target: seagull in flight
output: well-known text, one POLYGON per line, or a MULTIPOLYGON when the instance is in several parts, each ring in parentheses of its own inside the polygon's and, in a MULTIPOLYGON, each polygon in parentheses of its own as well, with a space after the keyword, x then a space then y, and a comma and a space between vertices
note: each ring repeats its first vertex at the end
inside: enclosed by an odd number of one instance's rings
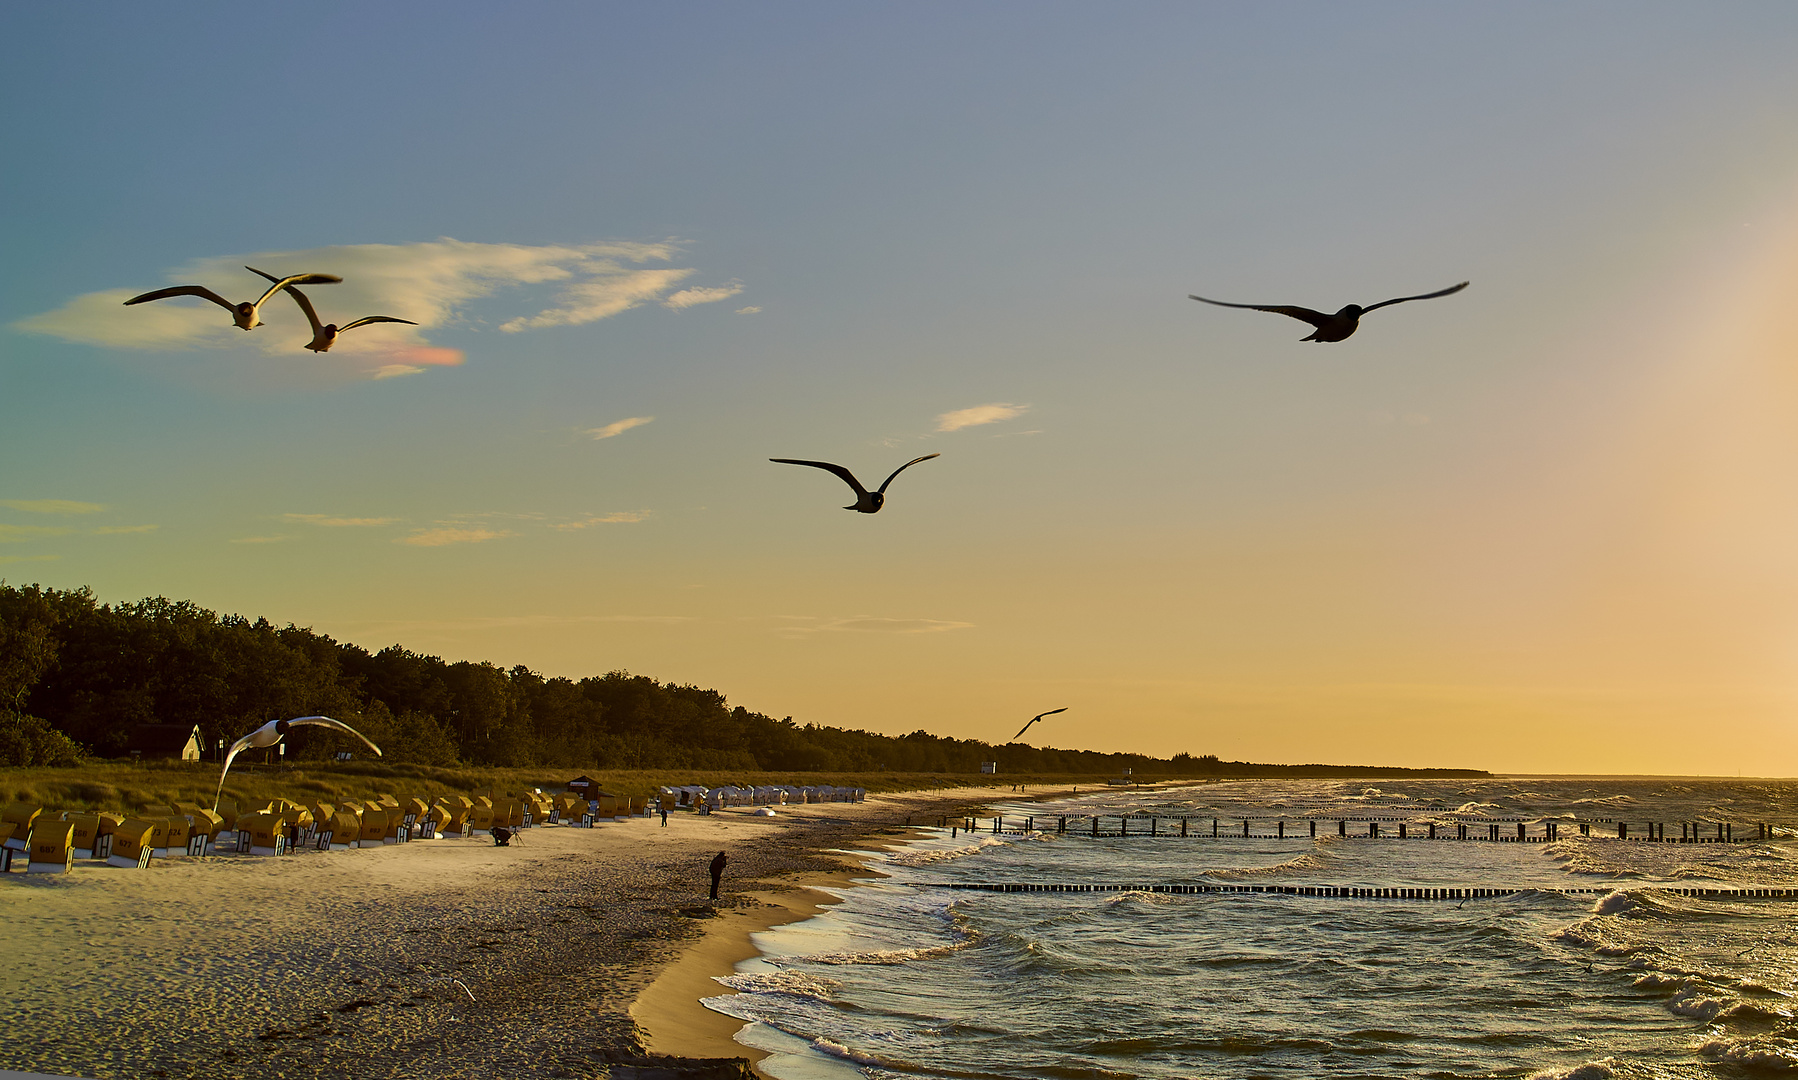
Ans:
POLYGON ((258 310, 268 298, 283 287, 296 284, 310 285, 340 283, 341 277, 326 274, 308 273, 279 279, 255 301, 232 304, 211 290, 199 285, 176 286, 139 295, 123 302, 127 306, 179 296, 197 296, 215 303, 231 312, 236 326, 247 331, 262 325, 258 310))
POLYGON ((339 334, 362 325, 385 322, 419 325, 413 321, 384 316, 367 316, 341 327, 334 324, 321 324, 319 319, 308 297, 292 284, 287 284, 267 273, 251 267, 245 267, 272 282, 277 282, 277 288, 285 286, 285 291, 292 296, 308 319, 313 331, 313 340, 304 347, 319 354, 330 350, 339 334))
POLYGON ((1299 306, 1242 304, 1219 301, 1189 294, 1190 299, 1220 306, 1249 309, 1282 314, 1309 323, 1316 329, 1302 341, 1330 342, 1342 341, 1355 333, 1361 316, 1380 308, 1404 302, 1442 297, 1456 293, 1466 288, 1470 282, 1465 282, 1430 293, 1387 300, 1364 308, 1354 304, 1347 305, 1334 314, 1327 314, 1299 306))
POLYGON ((836 475, 847 483, 856 493, 857 503, 842 508, 868 514, 876 513, 884 506, 885 490, 899 474, 911 466, 940 456, 940 453, 932 453, 914 459, 894 470, 875 492, 868 491, 846 467, 826 462, 795 459, 768 459, 773 462, 808 466, 823 469, 836 475))
POLYGON ((233 743, 226 755, 215 799, 215 811, 222 793, 222 787, 227 773, 236 756, 245 749, 273 747, 295 726, 321 726, 351 734, 362 740, 378 756, 382 756, 382 751, 368 738, 342 722, 325 716, 307 716, 293 719, 271 721, 233 743))
POLYGON ((1030 720, 1014 737, 1011 741, 1015 741, 1019 738, 1033 725, 1048 715, 1052 715, 1067 711, 1068 706, 1058 709, 1049 711, 1038 715, 1030 720))

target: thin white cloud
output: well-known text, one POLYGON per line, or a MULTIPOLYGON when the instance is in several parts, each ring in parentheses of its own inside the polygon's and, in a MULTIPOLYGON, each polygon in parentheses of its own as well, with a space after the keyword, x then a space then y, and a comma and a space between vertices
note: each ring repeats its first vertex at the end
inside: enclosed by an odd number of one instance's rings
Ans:
POLYGON ((324 527, 379 527, 395 524, 402 519, 391 517, 367 518, 357 518, 318 514, 289 513, 281 515, 282 519, 290 522, 317 525, 324 527))
POLYGON ((759 306, 751 305, 736 310, 736 314, 748 315, 761 313, 763 309, 759 306))
POLYGON ((780 632, 792 636, 820 633, 876 633, 908 635, 938 633, 974 627, 973 623, 950 620, 872 617, 824 618, 805 616, 781 616, 788 624, 780 628, 780 632))
POLYGON ((680 310, 702 304, 717 302, 732 298, 745 290, 740 283, 732 282, 722 287, 692 287, 676 292, 661 302, 663 306, 672 310, 680 310))
POLYGON ((480 322, 469 309, 474 303, 511 291, 552 293, 530 300, 537 313, 506 317, 499 328, 506 332, 590 323, 654 301, 676 309, 734 296, 742 287, 674 289, 697 271, 693 268, 645 266, 675 260, 682 250, 675 242, 613 242, 567 245, 476 243, 445 239, 407 244, 365 244, 199 258, 163 274, 164 280, 82 294, 56 309, 13 322, 14 329, 102 347, 148 350, 248 347, 279 356, 300 352, 311 333, 297 305, 285 296, 273 296, 261 308, 265 326, 247 334, 233 326, 227 314, 203 299, 181 298, 125 307, 122 301, 163 284, 203 284, 231 300, 257 298, 268 284, 242 268, 250 264, 274 273, 314 271, 340 275, 343 283, 305 287, 322 320, 341 323, 373 313, 411 320, 417 327, 389 323, 360 327, 340 338, 330 356, 349 356, 368 375, 379 379, 414 374, 433 366, 461 363, 461 351, 431 345, 426 336, 432 329, 480 322))
POLYGON ((444 527, 417 532, 410 536, 397 539, 395 543, 417 546, 432 547, 481 542, 517 535, 511 531, 478 527, 470 528, 444 527))
POLYGON ((600 515, 596 515, 568 522, 552 524, 552 528, 564 531, 581 530, 598 524, 635 523, 646 520, 651 514, 647 511, 620 511, 600 515))
POLYGON ((56 515, 84 515, 105 511, 104 505, 95 503, 57 499, 42 499, 40 500, 0 500, 0 505, 12 509, 26 512, 56 515))
POLYGON ((951 432, 970 427, 1008 420, 1026 412, 1030 406, 1005 403, 993 403, 942 413, 937 418, 936 432, 951 432))
POLYGON ((66 535, 74 531, 72 528, 57 526, 36 526, 0 524, 0 543, 15 542, 66 535))
POLYGON ((641 417, 631 417, 616 421, 598 428, 588 429, 585 433, 597 440, 612 438, 634 428, 648 424, 657 419, 651 415, 641 417))
POLYGON ((394 634, 414 632, 486 630, 496 628, 549 628, 604 623, 676 624, 697 621, 692 616, 614 614, 600 615, 539 615, 473 617, 453 620, 394 620, 343 624, 346 629, 361 634, 394 634))
POLYGON ((105 526, 94 529, 95 535, 116 535, 152 532, 159 529, 159 525, 152 524, 124 526, 105 526))

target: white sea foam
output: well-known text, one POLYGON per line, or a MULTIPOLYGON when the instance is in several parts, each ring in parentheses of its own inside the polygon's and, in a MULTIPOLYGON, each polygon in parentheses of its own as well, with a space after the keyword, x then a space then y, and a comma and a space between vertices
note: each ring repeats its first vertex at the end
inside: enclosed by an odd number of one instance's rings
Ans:
POLYGON ((1608 1056, 1596 1061, 1588 1062, 1568 1070, 1547 1070, 1531 1073, 1528 1080, 1610 1080, 1620 1075, 1617 1071, 1619 1064, 1616 1058, 1608 1056))

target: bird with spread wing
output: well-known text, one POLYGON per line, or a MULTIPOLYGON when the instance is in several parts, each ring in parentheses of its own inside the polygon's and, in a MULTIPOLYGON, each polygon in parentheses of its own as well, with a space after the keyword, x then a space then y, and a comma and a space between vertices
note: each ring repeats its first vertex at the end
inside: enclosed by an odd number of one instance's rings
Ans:
POLYGON ((1312 324, 1314 332, 1301 340, 1305 341, 1328 342, 1341 341, 1354 334, 1362 316, 1380 308, 1409 301, 1431 299, 1454 294, 1466 288, 1470 282, 1463 282, 1451 287, 1425 294, 1390 299, 1364 308, 1354 304, 1347 305, 1334 314, 1328 314, 1300 306, 1243 304, 1218 301, 1190 294, 1188 298, 1219 306, 1242 308, 1285 315, 1312 324))
POLYGON ((367 324, 387 322, 418 326, 417 322, 386 316, 367 316, 340 327, 335 324, 321 324, 315 310, 308 297, 295 286, 281 281, 274 276, 251 267, 245 267, 272 282, 277 282, 277 288, 284 287, 286 292, 291 295, 307 318, 312 328, 313 340, 303 348, 319 353, 328 351, 341 333, 367 324))
POLYGON ((940 456, 940 453, 932 453, 914 459, 894 470, 875 492, 869 492, 846 467, 826 462, 796 459, 768 459, 773 462, 810 466, 831 472, 846 482, 855 492, 857 499, 856 503, 842 508, 868 514, 876 513, 883 507, 887 488, 900 473, 911 466, 940 456))
POLYGON ((195 296, 211 301, 231 312, 235 325, 247 331, 261 325, 260 308, 267 299, 282 288, 292 285, 334 284, 343 281, 340 276, 318 273, 306 273, 275 279, 271 278, 275 283, 253 302, 232 303, 206 287, 198 285, 175 286, 138 295, 123 302, 128 306, 180 296, 195 296))
POLYGON ((222 796, 222 787, 230 767, 236 756, 245 749, 260 748, 266 749, 275 745, 295 726, 321 726, 353 735, 365 743, 378 756, 383 756, 380 748, 365 736, 340 721, 324 716, 307 716, 291 719, 271 721, 234 742, 226 754, 215 798, 215 811, 222 796))
POLYGON ((1046 716, 1068 711, 1068 706, 1040 714, 1034 717, 1027 723, 1020 730, 1013 738, 1014 742, 1025 734, 1031 726, 1040 721, 1046 716))

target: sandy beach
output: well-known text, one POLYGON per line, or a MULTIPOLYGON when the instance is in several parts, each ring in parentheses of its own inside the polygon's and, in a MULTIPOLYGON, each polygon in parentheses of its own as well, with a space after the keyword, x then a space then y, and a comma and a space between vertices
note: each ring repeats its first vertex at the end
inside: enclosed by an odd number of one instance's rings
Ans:
POLYGON ((116 1080, 141 1077, 392 1078, 738 1076, 745 1066, 749 1051, 730 1040, 739 1022, 706 1011, 697 1000, 722 991, 712 979, 754 953, 751 932, 813 913, 830 896, 805 887, 867 874, 834 850, 877 845, 903 835, 908 817, 921 825, 989 799, 1019 797, 1001 787, 875 796, 862 803, 784 807, 771 819, 740 811, 611 822, 592 829, 539 827, 500 849, 487 840, 446 840, 271 859, 232 855, 166 860, 143 872, 81 865, 73 875, 9 875, 0 894, 9 961, 0 970, 0 1019, 9 1035, 0 1068, 116 1080), (720 849, 729 855, 722 900, 708 902, 706 863, 720 849))

